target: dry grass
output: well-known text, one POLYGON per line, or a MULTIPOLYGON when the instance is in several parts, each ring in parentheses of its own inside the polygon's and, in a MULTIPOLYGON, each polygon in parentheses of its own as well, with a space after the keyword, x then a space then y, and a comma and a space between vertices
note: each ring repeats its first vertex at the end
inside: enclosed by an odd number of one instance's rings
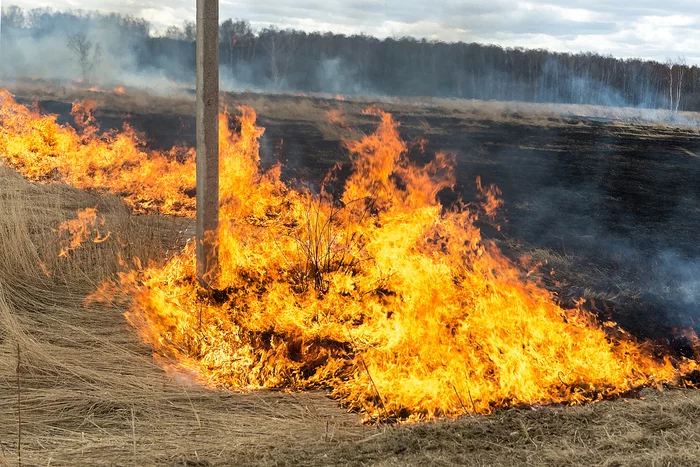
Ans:
POLYGON ((361 115, 368 106, 378 105, 384 110, 401 117, 417 117, 416 129, 424 134, 440 134, 443 129, 430 125, 429 121, 434 118, 448 118, 462 121, 465 130, 496 124, 512 124, 554 128, 575 125, 584 125, 597 120, 637 133, 678 128, 698 134, 700 124, 700 112, 673 112, 664 110, 624 108, 571 104, 550 104, 433 98, 414 98, 363 96, 354 96, 342 101, 326 95, 283 94, 275 95, 248 93, 226 93, 225 102, 252 106, 263 117, 291 121, 316 123, 326 139, 340 140, 358 135, 343 130, 359 127, 369 121, 361 115), (345 116, 345 125, 330 124, 327 114, 330 109, 338 110, 345 116))
MULTIPOLYGON (((229 106, 245 105, 254 108, 259 115, 266 119, 310 123, 315 125, 326 140, 345 140, 355 138, 362 134, 362 125, 371 122, 361 114, 368 106, 378 104, 383 109, 394 114, 420 118, 417 128, 424 134, 440 133, 442 129, 429 125, 429 119, 446 117, 462 121, 465 130, 496 124, 534 125, 540 127, 569 127, 573 125, 588 125, 590 121, 601 120, 638 135, 642 132, 656 132, 680 128, 687 132, 700 133, 700 112, 676 112, 660 109, 640 109, 628 107, 609 107, 592 105, 531 103, 511 101, 485 101, 469 99, 418 97, 409 98, 384 96, 345 96, 341 101, 331 94, 319 93, 313 94, 291 93, 264 94, 247 90, 243 92, 222 92, 222 102, 229 106), (345 121, 341 124, 329 122, 329 110, 341 112, 345 121)), ((127 88, 125 93, 115 93, 111 86, 90 90, 89 85, 36 79, 5 79, 0 84, 21 98, 34 101, 53 100, 68 102, 84 99, 96 100, 99 108, 129 114, 195 115, 194 91, 181 85, 167 84, 151 88, 127 88)))
MULTIPOLYGON (((450 117, 464 120, 468 126, 478 126, 482 124, 519 124, 549 127, 569 126, 575 123, 583 126, 588 119, 599 120, 625 127, 629 125, 660 129, 679 128, 697 130, 700 125, 700 112, 677 112, 661 109, 646 109, 627 107, 610 107, 595 105, 534 103, 511 101, 488 101, 469 99, 418 97, 409 98, 384 96, 346 96, 345 100, 338 100, 333 96, 322 94, 264 94, 245 92, 241 93, 227 93, 227 99, 252 106, 262 114, 274 118, 298 121, 318 121, 329 107, 339 109, 356 120, 369 105, 380 105, 382 109, 398 115, 422 117, 426 119, 433 117, 450 117)), ((440 130, 432 127, 430 131, 440 130)))
POLYGON ((108 109, 125 113, 164 114, 193 115, 195 111, 195 96, 184 88, 176 87, 157 89, 128 88, 124 94, 116 93, 112 87, 89 87, 92 85, 69 82, 50 81, 35 79, 23 80, 19 79, 13 80, 5 79, 0 81, 0 88, 4 88, 21 98, 34 101, 54 100, 64 102, 72 102, 76 100, 90 99, 96 101, 99 109, 108 109))
POLYGON ((330 98, 320 98, 312 96, 296 95, 270 95, 247 93, 240 94, 226 93, 224 97, 224 102, 229 105, 245 105, 253 108, 259 116, 269 120, 277 120, 296 123, 302 122, 311 124, 317 128, 324 140, 343 141, 358 139, 363 135, 359 128, 363 120, 362 113, 368 104, 363 103, 340 101, 330 98))
POLYGON ((168 377, 127 325, 119 310, 84 304, 84 297, 117 268, 117 254, 131 247, 131 254, 144 260, 165 254, 164 241, 174 241, 178 230, 169 219, 153 217, 132 218, 116 198, 97 196, 58 185, 46 186, 32 185, 0 166, 0 246, 0 434, 2 462, 14 465, 17 461, 18 421, 21 406, 22 465, 172 465, 180 459, 198 460, 227 465, 243 457, 249 464, 264 460, 271 449, 281 444, 299 443, 300 449, 312 449, 319 444, 337 444, 339 440, 356 438, 363 432, 357 416, 349 415, 321 393, 291 395, 268 392, 233 393, 213 391, 196 386, 184 376, 168 377), (78 209, 99 204, 114 237, 133 239, 131 246, 123 247, 116 241, 85 245, 66 260, 56 258, 59 250, 52 230, 78 209), (17 347, 21 350, 18 390, 17 373, 17 347), (51 272, 51 278, 44 275, 40 262, 51 272))
MULTIPOLYGON (((605 402, 570 408, 547 408, 535 410, 510 409, 487 417, 466 418, 455 422, 441 422, 391 430, 373 439, 344 450, 340 449, 329 454, 324 465, 367 465, 384 466, 423 465, 506 466, 522 465, 551 466, 697 466, 700 462, 700 428, 695 422, 700 414, 700 398, 696 392, 676 391, 665 393, 646 391, 644 399, 605 402)), ((314 465, 314 459, 298 459, 298 465, 314 465)))
MULTIPOLYGON (((572 119, 586 118, 607 120, 612 123, 623 125, 630 124, 648 126, 659 128, 678 127, 697 128, 700 124, 700 113, 694 112, 677 112, 661 109, 647 109, 628 107, 611 107, 596 105, 572 104, 534 103, 511 101, 485 101, 468 99, 422 98, 418 100, 421 107, 438 108, 444 111, 469 116, 477 120, 486 120, 503 123, 516 122, 549 126, 570 125, 572 119)), ((413 101, 398 100, 398 102, 406 104, 413 101)))

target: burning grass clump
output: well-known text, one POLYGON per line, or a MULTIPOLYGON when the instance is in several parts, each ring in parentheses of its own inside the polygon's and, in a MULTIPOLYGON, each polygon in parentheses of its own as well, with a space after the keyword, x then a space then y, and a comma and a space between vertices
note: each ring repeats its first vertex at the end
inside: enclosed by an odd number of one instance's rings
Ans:
MULTIPOLYGON (((0 394, 0 465, 17 462, 19 444, 23 465, 93 465, 106 462, 128 465, 276 465, 283 463, 341 465, 377 462, 420 465, 440 459, 447 465, 593 464, 604 460, 626 464, 697 465, 698 391, 643 391, 633 399, 568 408, 531 406, 526 410, 502 410, 488 417, 464 417, 457 422, 421 424, 393 429, 359 427, 354 414, 342 414, 335 403, 316 393, 291 394, 268 391, 237 392, 213 391, 192 383, 195 378, 211 386, 234 388, 264 386, 261 377, 280 375, 269 387, 329 387, 349 405, 379 417, 426 417, 433 394, 441 390, 452 398, 443 405, 460 414, 518 403, 502 398, 488 404, 487 383, 497 389, 529 368, 546 376, 578 356, 587 360, 583 365, 564 369, 547 389, 565 397, 565 404, 622 392, 612 379, 588 390, 611 373, 603 369, 612 354, 620 374, 629 376, 626 385, 671 382, 691 365, 672 361, 674 371, 612 327, 600 327, 585 313, 560 309, 505 260, 506 272, 482 257, 498 253, 483 240, 457 248, 445 226, 455 214, 443 207, 418 237, 424 242, 399 241, 417 216, 412 210, 401 223, 392 222, 391 214, 400 217, 380 187, 403 189, 410 185, 406 159, 401 156, 391 175, 370 186, 368 197, 351 195, 347 200, 296 192, 275 181, 277 201, 266 203, 240 211, 247 216, 227 219, 227 225, 242 225, 258 236, 228 235, 244 245, 254 244, 274 227, 299 251, 280 267, 284 284, 277 284, 264 247, 248 247, 213 294, 205 294, 196 287, 191 245, 167 261, 189 220, 149 216, 132 216, 117 197, 97 195, 58 184, 28 183, 12 170, 0 167, 0 394), (131 265, 126 290, 109 290, 130 302, 130 319, 136 324, 161 326, 141 331, 160 358, 153 360, 149 346, 141 345, 122 317, 123 308, 85 304, 83 297, 125 265, 131 265), (100 232, 112 232, 102 244, 90 240, 59 258, 63 243, 55 230, 97 206, 100 232), (383 225, 393 230, 394 262, 372 249, 383 225), (441 257, 453 247, 475 262, 443 270, 449 281, 432 269, 455 264, 441 257), (264 309, 276 287, 290 294, 279 308, 264 309), (419 269, 409 277, 399 268, 427 250, 419 269), (362 289, 354 283, 371 277, 374 270, 383 271, 384 282, 362 289), (352 236, 345 219, 372 227, 367 234, 352 236), (324 314, 319 303, 330 296, 346 301, 324 314), (249 368, 252 376, 226 380, 225 371, 249 368), (339 371, 324 381, 315 376, 337 361, 339 371), (441 288, 462 293, 452 309, 441 288), (408 406, 407 389, 426 404, 408 406), (307 303, 315 314, 293 316, 288 310, 306 310, 307 303), (433 295, 424 296, 423 279, 433 283, 433 295), (600 354, 587 350, 594 341, 606 359, 596 364, 600 354), (344 340, 324 339, 332 326, 344 340), (502 310, 498 297, 519 307, 502 310), (289 215, 288 207, 302 206, 296 217, 289 215), (592 340, 578 339, 572 330, 578 329, 592 340), (586 363, 593 377, 579 371, 586 363), (162 372, 161 366, 171 369, 172 378, 162 372), (538 322, 554 330, 538 330, 538 322)), ((238 164, 234 173, 251 174, 252 180, 276 181, 276 175, 238 164)), ((253 150, 256 137, 225 134, 230 144, 246 138, 253 150)), ((243 194, 229 200, 241 200, 251 185, 240 184, 243 194)), ((365 164, 380 171, 386 165, 365 164)), ((436 169, 436 178, 450 174, 436 169)))
MULTIPOLYGON (((376 132, 346 146, 352 155, 352 171, 338 195, 297 190, 282 182, 280 165, 264 172, 260 167, 259 140, 263 133, 251 108, 240 108, 240 131, 230 132, 227 112, 220 115, 220 227, 216 235, 221 256, 217 290, 207 294, 196 285, 194 243, 166 259, 144 262, 129 250, 130 236, 112 235, 105 244, 118 246, 119 279, 103 283, 92 299, 127 302, 127 318, 168 369, 194 374, 206 386, 232 388, 327 389, 347 407, 365 414, 370 419, 399 420, 488 413, 499 407, 554 403, 574 404, 616 395, 643 386, 678 384, 681 377, 695 368, 696 361, 656 357, 650 347, 638 343, 612 323, 601 325, 583 309, 562 309, 551 294, 531 280, 482 237, 476 223, 480 215, 490 216, 500 205, 497 188, 478 185, 485 203, 480 208, 462 205, 442 206, 437 195, 455 184, 453 156, 440 153, 422 167, 411 162, 392 116, 373 107, 366 112, 380 120, 376 132)), ((60 181, 80 187, 108 191, 122 197, 134 211, 191 214, 194 170, 190 151, 165 153, 144 150, 132 131, 99 135, 90 104, 74 104, 78 131, 18 105, 4 91, 0 123, 0 154, 5 162, 31 179, 60 181)))
POLYGON ((31 184, 14 171, 0 165, 0 375, 0 465, 181 465, 193 465, 197 459, 216 465, 239 464, 241 458, 251 465, 260 465, 279 444, 312 447, 320 444, 325 432, 332 433, 336 442, 362 436, 356 416, 338 411, 336 404, 319 394, 290 396, 273 392, 233 395, 201 387, 181 373, 175 379, 168 376, 123 318, 123 310, 85 302, 85 298, 104 280, 114 275, 127 262, 131 265, 163 260, 191 221, 160 216, 133 216, 121 200, 113 196, 100 196, 60 184, 31 184), (101 243, 89 241, 59 257, 64 245, 56 231, 67 222, 80 219, 79 213, 97 207, 103 221, 98 228, 112 235, 101 243))
MULTIPOLYGON (((364 413, 369 419, 406 420, 491 412, 498 407, 555 403, 575 404, 621 394, 637 387, 679 383, 681 376, 695 368, 695 361, 655 357, 651 348, 636 342, 612 323, 598 324, 592 315, 580 309, 561 309, 549 292, 528 279, 490 243, 483 240, 475 223, 481 212, 472 206, 442 207, 436 195, 454 184, 454 158, 442 153, 424 167, 411 163, 392 116, 375 109, 368 110, 381 121, 376 132, 357 142, 347 143, 354 166, 340 197, 291 189, 280 180, 280 167, 263 172, 259 167, 258 140, 264 130, 256 126, 253 110, 242 109, 240 134, 230 134, 227 124, 221 124, 221 225, 218 234, 221 268, 217 291, 208 295, 197 286, 193 243, 162 266, 149 266, 121 274, 119 280, 94 294, 98 299, 125 299, 129 304, 127 318, 171 369, 193 372, 201 383, 214 387, 295 389, 326 388, 348 408, 364 413)), ((496 187, 484 188, 482 215, 498 205, 496 187)))

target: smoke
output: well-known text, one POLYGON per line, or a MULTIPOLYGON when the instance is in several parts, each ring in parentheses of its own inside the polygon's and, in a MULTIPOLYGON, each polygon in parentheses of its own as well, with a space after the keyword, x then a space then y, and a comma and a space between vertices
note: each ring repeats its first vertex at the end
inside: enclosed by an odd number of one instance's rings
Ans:
POLYGON ((676 251, 670 250, 662 253, 655 259, 659 266, 654 269, 656 277, 653 283, 653 293, 665 297, 670 297, 677 306, 679 312, 685 312, 688 317, 700 318, 700 258, 685 258, 676 251))
POLYGON ((236 63, 234 67, 225 67, 221 68, 220 73, 221 83, 220 81, 221 90, 231 92, 237 92, 243 90, 255 92, 263 92, 271 87, 271 83, 267 82, 260 84, 256 78, 260 73, 256 69, 261 67, 262 65, 257 66, 242 62, 243 63, 236 63))
POLYGON ((592 79, 586 72, 577 75, 555 58, 551 58, 546 61, 540 81, 540 88, 536 101, 541 102, 601 105, 612 107, 645 107, 645 103, 650 100, 650 96, 635 96, 639 105, 635 105, 632 100, 625 97, 619 92, 599 80, 592 79))
MULTIPOLYGON (((14 7, 2 9, 5 26, 0 33, 2 58, 0 77, 5 80, 29 78, 67 82, 83 82, 105 87, 124 86, 143 88, 160 94, 195 86, 195 43, 181 33, 175 37, 155 37, 150 34, 148 23, 142 20, 115 15, 75 12, 61 13, 46 9, 24 12, 14 7), (83 36, 83 54, 71 47, 71 41, 75 42, 76 36, 83 36)), ((222 52, 221 61, 221 89, 225 91, 284 92, 308 91, 300 83, 312 80, 314 91, 336 94, 378 94, 372 90, 359 84, 352 67, 338 57, 324 59, 317 63, 309 63, 309 69, 302 73, 289 70, 291 55, 277 56, 256 55, 246 60, 234 60, 222 52), (274 74, 270 69, 274 62, 274 74)))
MULTIPOLYGON (((670 108, 668 79, 680 86, 681 66, 674 67, 677 77, 673 78, 667 65, 637 60, 623 61, 591 54, 572 55, 458 43, 450 44, 408 38, 379 40, 370 37, 283 31, 273 27, 254 32, 246 21, 225 20, 220 27, 221 87, 225 91, 294 92, 373 96, 413 96, 605 106, 626 109, 630 119, 693 124, 693 120, 674 112, 655 113, 649 109, 670 108)), ((2 60, 0 76, 22 78, 32 77, 60 80, 88 79, 94 83, 146 87, 160 93, 195 85, 195 23, 185 22, 182 28, 170 26, 162 37, 153 35, 148 21, 132 17, 90 12, 58 12, 48 9, 21 10, 11 6, 2 9, 2 60), (86 63, 67 44, 74 34, 84 34, 93 49, 99 46, 99 57, 87 63, 90 73, 85 73, 86 63)), ((673 94, 682 95, 681 107, 691 108, 700 101, 694 86, 699 70, 687 67, 683 93, 678 88, 673 94)))
POLYGON ((357 76, 357 71, 347 64, 339 57, 323 59, 317 68, 316 75, 317 87, 327 93, 336 94, 375 96, 380 94, 375 90, 362 84, 357 76))
POLYGON ((699 211, 700 193, 696 187, 700 169, 697 159, 677 150, 675 141, 664 142, 662 138, 628 137, 621 128, 617 133, 613 127, 598 135, 590 129, 551 129, 539 137, 543 144, 559 148, 557 153, 521 148, 494 153, 489 159, 498 161, 499 173, 484 162, 469 170, 478 173, 492 172, 491 180, 502 188, 505 199, 508 237, 526 240, 525 250, 541 263, 548 274, 551 269, 561 299, 588 298, 598 310, 615 310, 611 318, 641 337, 667 337, 671 329, 690 326, 700 331, 700 247, 697 243, 697 227, 700 223, 699 211))
POLYGON ((50 10, 32 10, 24 17, 17 18, 20 13, 15 12, 15 17, 9 21, 11 12, 4 8, 3 13, 4 26, 0 36, 2 40, 2 66, 0 76, 5 79, 20 78, 30 78, 63 81, 82 81, 105 86, 124 85, 159 90, 169 89, 174 83, 185 82, 193 78, 193 70, 175 57, 159 58, 153 63, 145 64, 140 56, 147 45, 144 40, 148 32, 147 22, 110 15, 75 13, 57 13, 50 10), (20 19, 29 25, 19 24, 20 19))

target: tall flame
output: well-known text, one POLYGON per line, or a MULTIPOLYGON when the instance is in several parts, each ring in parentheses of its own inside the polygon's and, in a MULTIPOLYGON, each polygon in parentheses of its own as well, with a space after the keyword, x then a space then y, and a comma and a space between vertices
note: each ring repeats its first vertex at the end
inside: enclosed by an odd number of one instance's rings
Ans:
MULTIPOLYGON (((349 408, 363 412, 371 419, 417 419, 473 413, 488 413, 499 407, 523 404, 578 403, 618 394, 640 386, 673 383, 697 366, 695 361, 653 357, 651 349, 608 324, 602 327, 588 311, 560 308, 550 293, 529 279, 482 236, 475 223, 481 213, 491 217, 500 204, 496 187, 480 188, 485 204, 480 210, 459 203, 450 209, 440 204, 437 193, 454 185, 454 157, 443 153, 422 167, 411 162, 392 116, 375 108, 367 110, 381 121, 375 133, 360 141, 348 143, 353 169, 340 196, 292 189, 281 181, 279 165, 265 172, 260 167, 259 140, 264 130, 256 125, 254 111, 241 107, 240 133, 230 133, 227 113, 221 114, 221 223, 218 235, 221 273, 218 290, 206 293, 197 286, 193 242, 165 263, 122 273, 117 283, 103 288, 97 296, 123 295, 130 304, 126 317, 166 364, 195 372, 203 384, 231 388, 327 388, 349 408)), ((155 205, 174 213, 191 213, 192 201, 183 194, 193 183, 192 159, 147 151, 136 144, 132 130, 98 137, 91 118, 82 118, 83 134, 15 105, 8 112, 9 95, 5 96, 0 122, 0 156, 34 180, 57 179, 80 186, 103 186, 121 194, 137 212, 155 205), (144 185, 141 191, 125 191, 124 179, 144 185), (163 171, 160 181, 150 180, 154 163, 163 171), (93 153, 102 155, 98 160, 76 161, 93 153), (46 146, 49 160, 38 151, 46 146)))

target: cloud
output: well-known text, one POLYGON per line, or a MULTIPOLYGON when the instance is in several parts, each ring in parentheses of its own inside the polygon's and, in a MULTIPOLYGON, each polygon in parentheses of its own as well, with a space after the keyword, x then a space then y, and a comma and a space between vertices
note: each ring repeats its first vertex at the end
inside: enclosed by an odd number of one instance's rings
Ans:
MULTIPOLYGON (((312 31, 330 31, 347 34, 364 33, 381 37, 409 35, 439 40, 492 43, 512 47, 539 47, 568 52, 590 51, 622 57, 637 57, 664 61, 665 57, 685 55, 690 63, 700 64, 700 3, 683 0, 574 0, 559 0, 555 5, 551 1, 529 0, 431 0, 310 0, 224 0, 220 2, 221 18, 248 19, 256 30, 274 24, 283 28, 291 27, 312 31)), ((195 0, 151 0, 147 1, 121 0, 55 0, 50 4, 55 8, 78 8, 120 12, 147 18, 161 31, 170 24, 180 24, 195 17, 195 0)), ((18 5, 29 8, 49 5, 45 0, 15 0, 18 5)))

